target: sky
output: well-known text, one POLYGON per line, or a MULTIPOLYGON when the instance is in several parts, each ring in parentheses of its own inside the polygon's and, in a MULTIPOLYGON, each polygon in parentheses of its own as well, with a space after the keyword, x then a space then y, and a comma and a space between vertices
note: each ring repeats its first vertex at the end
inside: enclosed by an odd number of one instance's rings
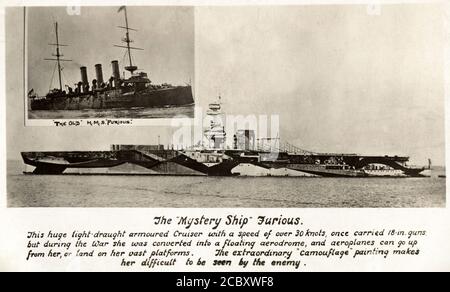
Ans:
POLYGON ((196 10, 196 81, 212 85, 199 87, 196 92, 202 97, 214 97, 220 92, 227 112, 246 114, 258 113, 280 115, 280 138, 304 149, 322 152, 407 155, 420 164, 425 164, 428 157, 435 163, 444 164, 444 28, 444 18, 442 6, 434 4, 405 4, 401 5, 381 5, 378 16, 368 14, 366 5, 258 7, 201 7, 196 10))
MULTIPOLYGON (((134 7, 129 8, 129 14, 140 15, 130 26, 149 29, 144 38, 141 30, 133 36, 138 47, 144 47, 146 51, 136 53, 135 58, 154 81, 180 83, 194 73, 194 94, 199 106, 204 108, 220 94, 227 113, 237 115, 279 114, 281 139, 302 148, 319 152, 333 152, 386 155, 409 155, 413 163, 425 165, 430 157, 435 165, 444 165, 445 158, 444 107, 444 58, 445 32, 442 5, 436 4, 419 4, 382 5, 378 15, 368 14, 366 5, 196 7, 192 15, 186 7, 179 11, 150 14, 134 7), (177 31, 159 37, 161 45, 153 47, 156 33, 149 28, 157 27, 156 31, 164 30, 168 25, 157 26, 154 22, 156 17, 144 17, 155 14, 171 18, 170 23, 176 23, 180 14, 183 23, 190 23, 187 15, 194 16, 195 31, 191 32, 182 25, 174 25, 177 31), (169 69, 162 64, 171 64, 169 69)), ((113 143, 140 144, 155 144, 159 136, 165 145, 174 129, 155 127, 71 128, 23 127, 22 75, 19 69, 7 74, 8 158, 17 158, 20 151, 43 150, 105 150, 113 143)), ((110 60, 122 55, 122 51, 111 46, 120 39, 121 31, 113 27, 121 24, 122 19, 117 17, 117 7, 108 7, 92 14, 83 8, 81 17, 88 17, 75 25, 75 15, 63 20, 57 9, 51 12, 61 24, 61 41, 71 46, 63 49, 67 58, 82 61, 88 68, 89 80, 93 74, 93 65, 98 62, 104 63, 104 73, 110 60), (77 33, 85 38, 80 47, 75 41, 77 33), (100 50, 90 48, 94 45, 102 46, 100 50)), ((7 68, 21 63, 21 29, 17 25, 23 12, 8 8, 6 16, 7 68)), ((51 41, 52 33, 51 20, 46 27, 32 28, 38 30, 44 44, 51 41)), ((53 68, 47 63, 48 68, 29 80, 41 84, 40 78, 45 79, 43 90, 49 89, 47 75, 53 68)), ((36 47, 36 57, 28 56, 40 63, 40 56, 48 57, 49 48, 45 45, 36 47)), ((78 64, 72 68, 66 65, 64 72, 74 71, 75 79, 78 75, 78 64)), ((40 13, 36 17, 48 20, 48 16, 40 13)))

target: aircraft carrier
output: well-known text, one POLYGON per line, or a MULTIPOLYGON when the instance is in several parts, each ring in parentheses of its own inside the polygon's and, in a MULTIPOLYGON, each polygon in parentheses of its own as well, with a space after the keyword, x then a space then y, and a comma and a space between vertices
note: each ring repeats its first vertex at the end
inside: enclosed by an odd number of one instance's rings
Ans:
POLYGON ((73 60, 64 59, 60 48, 66 45, 60 43, 58 32, 58 22, 55 23, 55 44, 49 44, 57 48, 52 58, 44 59, 56 62, 55 67, 57 73, 59 87, 50 90, 45 96, 41 96, 33 89, 29 90, 28 95, 30 110, 72 110, 95 109, 116 109, 168 107, 187 106, 194 104, 191 85, 176 86, 166 83, 153 85, 146 72, 138 72, 138 67, 132 62, 131 50, 143 50, 131 46, 130 31, 135 30, 129 27, 126 7, 122 6, 118 12, 124 12, 125 18, 125 26, 120 26, 121 29, 125 29, 125 36, 121 41, 125 44, 115 46, 126 49, 128 64, 123 68, 130 73, 128 78, 120 75, 119 61, 115 60, 111 61, 112 75, 107 81, 103 77, 102 64, 95 64, 96 78, 89 83, 87 70, 85 66, 80 67, 81 80, 73 86, 63 85, 61 77, 62 68, 61 62, 73 60))
POLYGON ((28 165, 34 167, 32 171, 25 173, 40 174, 76 174, 163 175, 241 176, 285 176, 306 177, 310 176, 323 177, 418 177, 423 176, 424 167, 411 167, 407 165, 410 157, 402 156, 367 156, 355 154, 331 153, 318 153, 304 150, 287 143, 281 148, 278 138, 256 139, 254 131, 249 129, 238 130, 233 136, 233 147, 226 147, 226 133, 223 126, 217 117, 221 115, 221 102, 210 103, 207 115, 212 116, 211 123, 204 130, 203 134, 205 142, 185 149, 176 149, 159 145, 111 145, 110 151, 84 151, 22 152, 23 161, 28 165), (267 143, 273 140, 279 143, 267 143))

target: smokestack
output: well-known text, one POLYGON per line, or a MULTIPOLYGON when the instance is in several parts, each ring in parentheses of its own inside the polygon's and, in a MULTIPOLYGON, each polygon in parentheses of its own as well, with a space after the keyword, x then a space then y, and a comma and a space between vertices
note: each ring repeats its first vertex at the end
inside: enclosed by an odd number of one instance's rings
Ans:
POLYGON ((120 79, 120 75, 119 64, 117 60, 113 60, 115 61, 112 61, 112 71, 115 84, 116 88, 118 86, 118 82, 120 79))
POLYGON ((81 76, 81 82, 83 85, 83 92, 88 92, 89 90, 89 81, 87 79, 87 70, 85 66, 81 67, 80 66, 81 76))
POLYGON ((80 67, 81 77, 81 81, 83 84, 84 85, 88 85, 87 68, 85 66, 81 66, 83 67, 80 67))
POLYGON ((101 64, 97 64, 95 65, 96 75, 97 83, 99 87, 100 87, 102 83, 104 83, 102 71, 102 66, 101 64))

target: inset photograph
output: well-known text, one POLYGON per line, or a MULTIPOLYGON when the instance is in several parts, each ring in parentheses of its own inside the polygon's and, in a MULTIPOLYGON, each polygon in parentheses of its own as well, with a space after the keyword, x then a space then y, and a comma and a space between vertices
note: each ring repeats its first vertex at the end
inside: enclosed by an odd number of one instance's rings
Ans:
POLYGON ((194 12, 192 7, 122 7, 24 7, 25 23, 25 55, 26 70, 25 75, 27 90, 25 106, 28 120, 43 119, 79 119, 118 118, 147 119, 185 117, 190 118, 194 116, 195 99, 193 94, 194 72, 194 12))

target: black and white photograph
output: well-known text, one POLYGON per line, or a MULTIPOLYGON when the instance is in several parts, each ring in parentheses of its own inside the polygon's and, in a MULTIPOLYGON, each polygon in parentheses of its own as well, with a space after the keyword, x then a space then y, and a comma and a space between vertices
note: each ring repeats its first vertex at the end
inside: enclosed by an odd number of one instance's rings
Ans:
POLYGON ((193 7, 163 7, 89 6, 79 7, 57 6, 55 7, 24 7, 25 52, 26 80, 26 115, 29 120, 122 118, 135 119, 175 118, 179 117, 192 118, 194 114, 195 99, 194 94, 194 18, 193 7))
POLYGON ((7 73, 8 84, 17 84, 7 89, 7 109, 8 207, 158 207, 337 208, 379 208, 446 207, 445 160, 444 28, 440 4, 420 3, 376 6, 350 5, 148 7, 80 7, 78 15, 67 15, 67 8, 57 7, 6 8, 6 66, 13 67, 22 61, 21 27, 16 25, 27 19, 28 118, 118 117, 122 116, 169 115, 176 112, 175 103, 182 107, 193 102, 191 83, 195 73, 198 114, 193 123, 146 127, 24 127, 21 115, 21 77, 7 73), (112 45, 124 31, 125 36, 119 50, 112 45), (46 94, 48 77, 54 77, 50 92, 46 94), (142 52, 136 50, 131 38, 136 39, 136 45, 147 48, 142 52), (178 84, 187 83, 176 87, 163 83, 164 79, 178 84), (46 62, 50 48, 57 52, 46 62))

